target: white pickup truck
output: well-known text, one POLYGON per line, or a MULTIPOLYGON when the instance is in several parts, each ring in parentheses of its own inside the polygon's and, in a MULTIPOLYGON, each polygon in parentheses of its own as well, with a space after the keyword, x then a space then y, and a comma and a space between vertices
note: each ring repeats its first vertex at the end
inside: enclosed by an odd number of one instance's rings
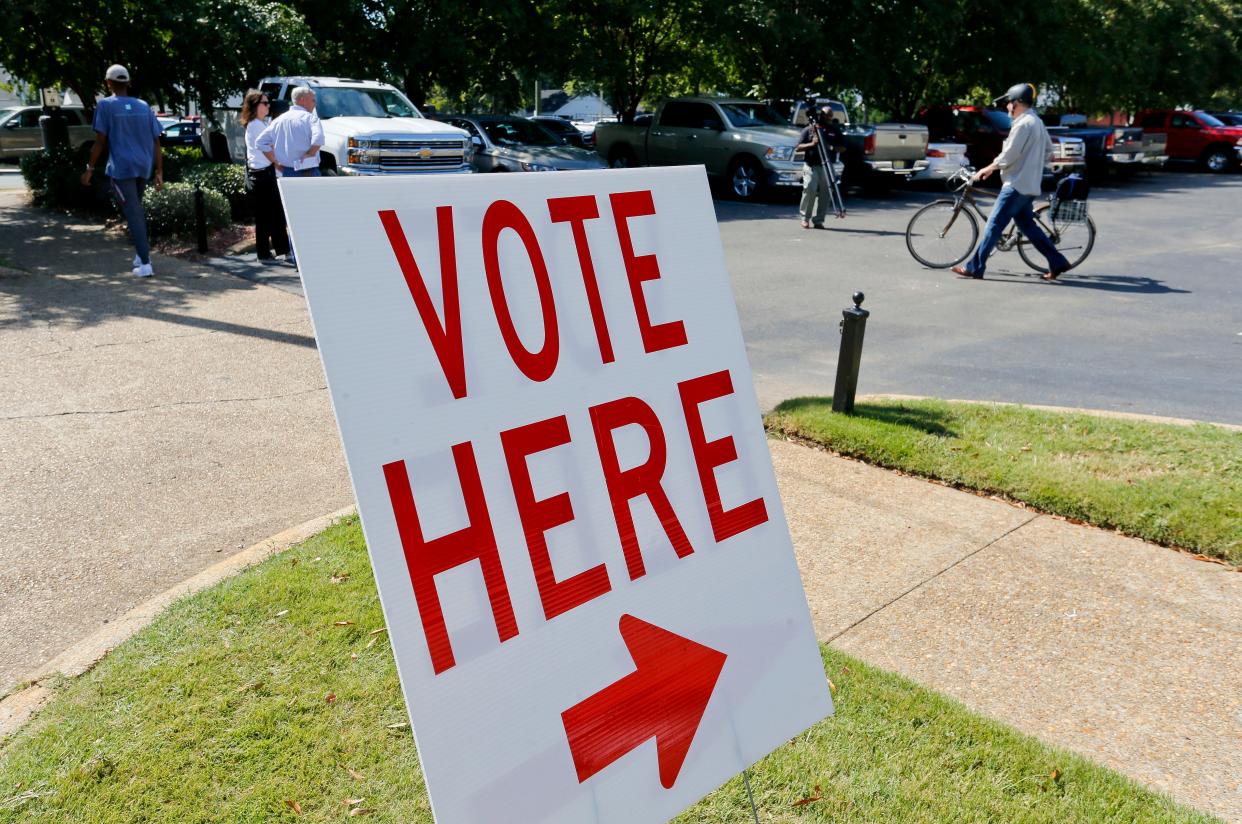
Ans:
MULTIPOLYGON (((473 148, 466 131, 425 117, 396 87, 376 81, 328 77, 265 77, 258 88, 271 99, 274 118, 289 109, 293 89, 306 85, 316 92, 316 111, 323 125, 325 144, 319 154, 321 172, 326 175, 372 175, 450 173, 470 173, 473 148)), ((204 135, 204 148, 212 158, 244 162, 246 155, 244 131, 239 121, 240 98, 236 105, 215 111, 219 127, 204 135)))

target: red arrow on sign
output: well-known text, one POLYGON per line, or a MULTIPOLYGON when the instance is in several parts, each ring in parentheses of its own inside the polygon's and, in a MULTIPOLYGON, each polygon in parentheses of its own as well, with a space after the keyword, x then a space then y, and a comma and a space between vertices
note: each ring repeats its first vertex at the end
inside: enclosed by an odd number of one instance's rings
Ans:
POLYGON ((620 617, 619 629, 637 669, 561 714, 580 784, 654 736, 656 740, 661 785, 672 789, 711 698, 727 655, 627 614, 620 617))

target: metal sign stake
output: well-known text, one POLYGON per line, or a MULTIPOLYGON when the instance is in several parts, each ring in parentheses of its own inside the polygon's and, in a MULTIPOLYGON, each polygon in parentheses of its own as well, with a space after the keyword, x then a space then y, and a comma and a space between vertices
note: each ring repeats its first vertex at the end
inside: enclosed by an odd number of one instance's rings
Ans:
POLYGON ((753 816, 755 824, 760 824, 760 821, 749 779, 749 768, 743 770, 743 774, 744 782, 753 816))

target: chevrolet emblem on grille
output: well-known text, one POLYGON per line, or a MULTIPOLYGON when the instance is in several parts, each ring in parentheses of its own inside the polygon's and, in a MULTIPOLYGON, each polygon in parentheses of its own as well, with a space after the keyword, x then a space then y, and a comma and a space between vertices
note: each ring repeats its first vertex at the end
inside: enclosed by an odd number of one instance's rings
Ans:
POLYGON ((432 148, 424 147, 419 150, 419 156, 423 159, 427 159, 431 157, 433 153, 432 148))

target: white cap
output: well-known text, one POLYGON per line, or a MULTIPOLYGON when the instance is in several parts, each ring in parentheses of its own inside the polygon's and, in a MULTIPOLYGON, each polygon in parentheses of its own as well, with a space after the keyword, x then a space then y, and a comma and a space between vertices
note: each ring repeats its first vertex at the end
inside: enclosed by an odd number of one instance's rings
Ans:
POLYGON ((117 64, 113 64, 107 69, 106 76, 107 80, 125 83, 129 83, 129 72, 124 66, 117 64))

